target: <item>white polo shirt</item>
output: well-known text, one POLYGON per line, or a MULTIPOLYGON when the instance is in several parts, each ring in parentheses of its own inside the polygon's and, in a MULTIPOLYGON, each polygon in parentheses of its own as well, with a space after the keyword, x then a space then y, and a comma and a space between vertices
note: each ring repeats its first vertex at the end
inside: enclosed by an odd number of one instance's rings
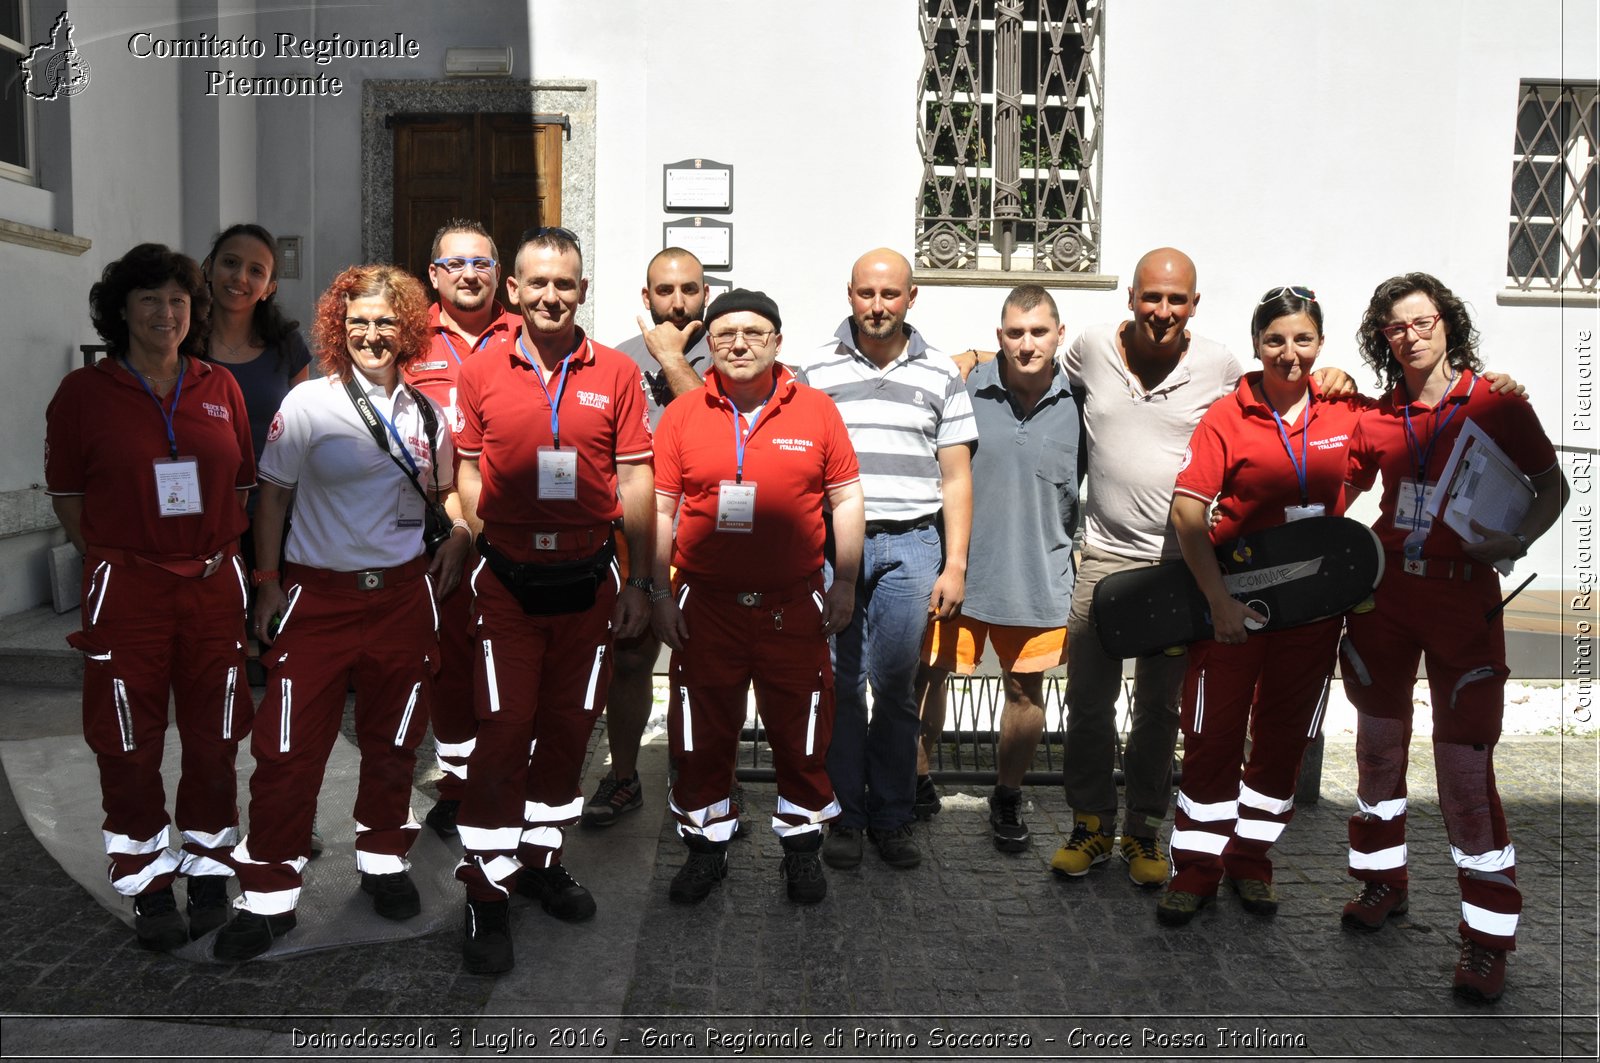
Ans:
POLYGON ((1231 393, 1244 368, 1224 345, 1191 334, 1189 348, 1173 371, 1153 389, 1147 390, 1127 366, 1117 344, 1117 323, 1090 327, 1059 358, 1074 389, 1084 394, 1083 427, 1088 456, 1085 544, 1122 557, 1154 561, 1181 557, 1169 518, 1174 483, 1191 435, 1210 404, 1231 393))
MULTIPOLYGON (((389 568, 409 562, 424 552, 418 494, 404 471, 378 446, 341 383, 332 377, 304 381, 288 393, 270 428, 258 471, 261 478, 296 492, 285 558, 288 562, 337 571, 389 568)), ((432 498, 436 468, 441 493, 453 485, 454 450, 448 426, 437 404, 433 404, 439 435, 437 457, 432 440, 427 440, 420 412, 409 390, 398 386, 391 397, 357 373, 354 378, 375 410, 394 425, 418 470, 419 479, 432 498)), ((388 450, 404 464, 398 445, 390 433, 388 450)))

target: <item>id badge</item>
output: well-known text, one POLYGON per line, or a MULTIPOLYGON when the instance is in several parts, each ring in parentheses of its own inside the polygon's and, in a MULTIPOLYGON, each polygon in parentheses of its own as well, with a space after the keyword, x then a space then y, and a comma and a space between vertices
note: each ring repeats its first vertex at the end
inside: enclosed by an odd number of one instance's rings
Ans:
POLYGON ((537 454, 538 470, 537 497, 542 500, 572 500, 576 498, 577 475, 577 451, 573 449, 558 449, 551 447, 540 447, 537 454))
POLYGON ((752 533, 755 510, 756 484, 748 481, 741 483, 725 480, 720 482, 716 529, 720 532, 752 533))
POLYGON ((203 513, 197 458, 190 456, 182 456, 177 458, 157 459, 153 461, 159 516, 164 517, 194 515, 203 513))
POLYGON ((1432 496, 1438 485, 1434 482, 1419 482, 1405 478, 1400 485, 1394 518, 1395 528, 1428 531, 1432 528, 1432 496))
POLYGON ((1316 503, 1300 506, 1285 506, 1285 522, 1287 523, 1314 517, 1323 517, 1326 512, 1324 504, 1316 503))
POLYGON ((424 522, 424 500, 408 481, 399 487, 399 494, 396 510, 396 527, 400 529, 421 528, 424 522))

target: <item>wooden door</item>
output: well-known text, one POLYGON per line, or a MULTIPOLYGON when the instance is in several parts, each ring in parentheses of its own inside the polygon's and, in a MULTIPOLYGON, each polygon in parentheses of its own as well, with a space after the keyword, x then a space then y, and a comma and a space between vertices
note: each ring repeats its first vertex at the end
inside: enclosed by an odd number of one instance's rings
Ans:
MULTIPOLYGON (((450 218, 476 219, 489 228, 504 259, 510 259, 524 230, 532 226, 560 224, 562 126, 529 114, 480 114, 395 115, 389 120, 394 133, 393 259, 425 281, 433 235, 450 218)), ((509 273, 510 261, 502 263, 502 274, 509 273)))

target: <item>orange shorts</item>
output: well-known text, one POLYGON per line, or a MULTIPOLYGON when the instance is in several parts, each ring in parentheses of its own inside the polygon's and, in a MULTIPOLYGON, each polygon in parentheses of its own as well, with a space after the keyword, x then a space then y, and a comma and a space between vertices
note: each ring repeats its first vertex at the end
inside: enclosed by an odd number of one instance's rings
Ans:
POLYGON ((923 650, 925 662, 932 667, 971 676, 982 659, 985 641, 992 645, 1001 668, 1013 673, 1041 673, 1066 663, 1067 632, 1065 627, 1043 629, 1039 628, 996 625, 963 616, 947 621, 939 620, 930 624, 925 635, 923 650))

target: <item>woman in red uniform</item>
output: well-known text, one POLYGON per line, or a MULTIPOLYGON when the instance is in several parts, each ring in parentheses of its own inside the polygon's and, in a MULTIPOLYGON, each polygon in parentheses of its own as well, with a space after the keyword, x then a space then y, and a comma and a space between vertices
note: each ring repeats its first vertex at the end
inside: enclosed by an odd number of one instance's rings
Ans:
POLYGON ((1461 300, 1430 274, 1413 273, 1384 280, 1373 294, 1358 333, 1363 356, 1390 390, 1362 419, 1351 449, 1351 485, 1365 490, 1383 473, 1382 511, 1374 529, 1385 547, 1386 565, 1372 612, 1350 616, 1341 672, 1347 696, 1357 710, 1358 811, 1350 820, 1349 874, 1363 883, 1361 893, 1343 908, 1344 927, 1373 932, 1407 907, 1406 768, 1418 660, 1425 660, 1434 722, 1433 743, 1439 798, 1461 889, 1460 954, 1454 977, 1455 994, 1476 1002, 1492 1002, 1504 991, 1505 953, 1513 948, 1521 900, 1516 884, 1515 857, 1494 780, 1492 753, 1501 731, 1506 663, 1498 563, 1517 559, 1557 520, 1569 494, 1552 446, 1532 409, 1519 395, 1496 394, 1479 374, 1478 335, 1461 300), (1457 438, 1469 422, 1485 432, 1531 480, 1534 494, 1525 516, 1507 531, 1477 527, 1478 541, 1468 542, 1431 514, 1430 499, 1457 438))
POLYGON ((245 570, 238 556, 238 537, 247 524, 244 500, 256 477, 245 402, 233 378, 196 357, 204 348, 210 299, 197 263, 158 244, 141 244, 107 267, 90 294, 93 325, 111 350, 107 359, 66 376, 47 409, 46 488, 69 540, 84 554, 82 629, 68 640, 86 655, 83 694, 84 735, 98 760, 111 884, 134 901, 135 932, 144 947, 170 951, 226 921, 228 852, 239 837, 234 757, 253 715, 244 673, 245 570), (170 849, 161 766, 170 695, 182 744, 182 765, 174 817, 181 836, 181 853, 170 849), (177 908, 171 883, 186 875, 188 923, 177 908))
POLYGON ((1306 517, 1344 513, 1348 443, 1364 402, 1358 398, 1328 399, 1309 376, 1324 340, 1321 309, 1310 289, 1291 287, 1268 292, 1252 319, 1252 339, 1262 368, 1241 378, 1235 394, 1215 402, 1196 429, 1175 486, 1171 517, 1186 561, 1210 604, 1216 638, 1191 645, 1181 713, 1184 741, 1183 773, 1171 842, 1175 873, 1157 907, 1158 922, 1169 927, 1186 924, 1213 896, 1225 875, 1247 911, 1270 917, 1278 908, 1268 851, 1293 814, 1293 799, 1303 751, 1320 730, 1319 696, 1332 670, 1342 622, 1337 618, 1270 633, 1248 633, 1247 624, 1265 619, 1227 593, 1213 547, 1245 534, 1306 517), (1207 509, 1214 499, 1219 513, 1214 527, 1208 527, 1207 509), (1251 739, 1250 756, 1240 775, 1247 729, 1251 739))
POLYGON ((401 382, 401 367, 427 351, 428 300, 417 280, 394 266, 354 266, 337 276, 316 306, 315 338, 325 376, 296 386, 275 416, 261 462, 262 486, 257 515, 256 627, 269 677, 252 748, 250 831, 233 852, 242 887, 235 918, 218 933, 213 955, 226 962, 241 962, 269 950, 274 939, 294 929, 306 858, 304 852, 326 764, 340 727, 348 688, 356 688, 354 723, 362 760, 355 804, 357 871, 378 916, 399 921, 419 914, 420 900, 405 859, 420 827, 410 808, 415 749, 426 729, 438 654, 435 580, 441 597, 455 589, 469 543, 454 492, 452 436, 436 403, 401 382), (431 560, 424 546, 424 492, 440 499, 457 526, 431 560), (295 517, 278 571, 284 516, 293 496, 295 517))

